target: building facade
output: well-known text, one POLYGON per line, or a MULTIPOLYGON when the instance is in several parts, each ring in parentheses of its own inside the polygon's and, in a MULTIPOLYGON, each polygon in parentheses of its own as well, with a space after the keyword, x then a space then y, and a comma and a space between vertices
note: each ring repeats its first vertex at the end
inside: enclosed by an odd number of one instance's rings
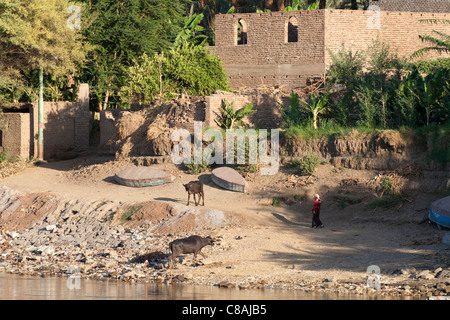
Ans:
MULTIPOLYGON (((419 35, 432 34, 436 31, 450 34, 450 24, 434 24, 419 22, 424 19, 450 19, 450 13, 410 12, 370 10, 366 11, 354 10, 330 10, 292 11, 234 14, 218 14, 215 19, 215 46, 210 47, 222 61, 231 86, 235 89, 246 87, 279 87, 288 90, 304 87, 312 79, 323 74, 332 61, 330 52, 336 52, 343 47, 351 51, 365 50, 377 39, 390 45, 391 50, 404 57, 410 57, 412 53, 426 45, 420 40, 419 35)), ((443 55, 430 54, 423 59, 433 59, 443 55)))
POLYGON ((392 11, 415 12, 421 12, 444 13, 450 13, 450 0, 372 0, 371 5, 377 6, 383 11, 392 11))

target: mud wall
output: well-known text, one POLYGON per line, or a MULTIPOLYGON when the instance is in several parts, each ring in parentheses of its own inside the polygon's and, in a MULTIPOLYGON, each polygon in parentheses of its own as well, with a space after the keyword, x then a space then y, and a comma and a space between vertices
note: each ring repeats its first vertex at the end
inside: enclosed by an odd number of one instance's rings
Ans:
MULTIPOLYGON (((78 88, 77 101, 73 102, 62 101, 60 102, 44 102, 43 106, 44 130, 44 159, 58 158, 64 153, 68 151, 77 151, 86 150, 89 146, 90 122, 89 99, 89 86, 86 84, 80 84, 78 88)), ((24 158, 37 157, 38 148, 37 144, 38 132, 38 101, 23 107, 9 105, 4 107, 2 116, 4 125, 2 130, 2 134, 5 138, 0 147, 0 149, 5 151, 10 149, 10 154, 14 156, 20 156, 24 158)))
POLYGON ((425 170, 438 171, 450 171, 450 163, 441 161, 445 156, 435 160, 431 154, 436 152, 446 153, 450 152, 450 143, 448 140, 438 141, 432 137, 420 137, 413 133, 403 134, 396 131, 386 130, 376 134, 361 134, 354 132, 344 136, 330 136, 321 138, 311 139, 288 138, 284 137, 281 142, 281 155, 287 159, 294 158, 300 158, 307 154, 313 153, 318 155, 327 160, 336 167, 349 168, 364 170, 393 170, 408 164, 414 164, 425 170))

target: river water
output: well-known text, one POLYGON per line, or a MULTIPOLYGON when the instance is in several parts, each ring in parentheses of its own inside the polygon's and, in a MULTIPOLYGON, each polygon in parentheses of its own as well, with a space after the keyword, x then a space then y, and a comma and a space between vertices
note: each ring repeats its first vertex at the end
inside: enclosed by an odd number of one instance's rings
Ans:
POLYGON ((203 286, 176 284, 172 285, 139 282, 133 283, 79 279, 79 281, 65 277, 39 277, 15 275, 0 272, 0 300, 127 300, 301 300, 358 299, 362 298, 357 296, 330 294, 310 293, 293 290, 258 289, 242 290, 235 288, 220 288, 213 286, 203 286))

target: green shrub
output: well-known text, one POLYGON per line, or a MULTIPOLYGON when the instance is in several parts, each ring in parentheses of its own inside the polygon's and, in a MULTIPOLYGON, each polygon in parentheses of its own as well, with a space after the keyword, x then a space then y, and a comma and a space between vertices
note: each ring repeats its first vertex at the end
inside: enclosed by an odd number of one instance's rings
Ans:
POLYGON ((303 157, 299 165, 299 170, 301 175, 312 175, 314 172, 317 166, 323 162, 322 158, 318 156, 315 154, 308 154, 303 157))
POLYGON ((398 206, 402 204, 405 200, 402 194, 398 193, 397 194, 393 194, 383 198, 377 199, 368 204, 367 207, 369 209, 374 209, 378 207, 386 208, 390 208, 398 206))
POLYGON ((6 151, 2 152, 0 152, 0 163, 7 161, 7 162, 12 163, 17 162, 21 159, 17 156, 12 156, 10 155, 10 151, 9 147, 6 151))
POLYGON ((168 100, 181 93, 186 93, 189 95, 208 95, 213 93, 217 90, 229 90, 228 80, 222 66, 221 60, 215 56, 204 46, 194 46, 186 43, 178 47, 174 48, 169 51, 151 56, 145 54, 132 66, 128 69, 125 84, 120 91, 121 100, 126 104, 130 104, 137 101, 140 103, 154 103, 157 99, 168 100))
POLYGON ((132 206, 125 211, 122 215, 120 219, 123 223, 124 222, 130 219, 132 215, 142 207, 141 205, 135 205, 137 206, 132 206))
POLYGON ((186 164, 186 172, 189 174, 199 174, 209 170, 210 169, 210 165, 208 165, 203 159, 201 164, 192 163, 194 162, 192 160, 190 164, 186 164))
POLYGON ((450 69, 450 58, 438 58, 440 59, 424 61, 419 61, 412 63, 408 63, 407 66, 408 69, 413 70, 416 68, 418 69, 420 73, 427 74, 433 73, 437 71, 437 69, 441 68, 450 69))
POLYGON ((281 201, 281 199, 276 197, 274 197, 273 200, 272 206, 276 207, 276 206, 280 205, 281 201))
POLYGON ((382 194, 390 195, 394 195, 399 193, 398 189, 393 180, 389 177, 382 177, 380 180, 380 186, 382 190, 382 194))

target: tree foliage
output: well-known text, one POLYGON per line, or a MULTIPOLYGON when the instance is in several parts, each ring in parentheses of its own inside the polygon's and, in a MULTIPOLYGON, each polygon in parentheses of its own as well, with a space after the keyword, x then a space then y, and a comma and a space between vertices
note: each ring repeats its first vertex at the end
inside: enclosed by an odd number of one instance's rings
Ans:
MULTIPOLYGON (((390 53, 389 46, 376 40, 367 51, 356 53, 347 52, 344 48, 339 52, 331 55, 333 62, 329 70, 329 78, 328 85, 336 90, 336 98, 327 116, 343 126, 361 126, 373 128, 398 128, 403 126, 414 127, 424 126, 433 123, 444 123, 449 120, 450 88, 450 69, 441 67, 430 68, 427 75, 422 75, 414 64, 406 64, 405 61, 390 53)), ((438 63, 437 66, 446 64, 438 63)))
POLYGON ((88 62, 83 69, 84 78, 90 85, 97 101, 99 109, 106 109, 110 103, 120 103, 118 92, 124 83, 128 68, 144 54, 153 55, 171 47, 176 35, 179 31, 179 27, 185 12, 185 6, 188 0, 131 0, 125 1, 103 0, 85 0, 86 26, 83 30, 83 35, 92 45, 94 49, 90 52, 88 62))
POLYGON ((209 37, 202 33, 206 30, 200 24, 203 18, 203 14, 194 14, 185 18, 180 31, 176 37, 174 43, 175 46, 181 46, 183 43, 188 42, 195 45, 204 45, 209 37))
MULTIPOLYGON (((419 35, 419 38, 424 42, 428 43, 432 46, 422 48, 418 50, 413 53, 412 58, 416 58, 421 57, 425 54, 429 52, 450 53, 450 35, 440 32, 434 31, 435 36, 427 35, 419 35)), ((422 23, 441 24, 450 24, 450 20, 442 19, 424 19, 419 21, 422 23)))
POLYGON ((82 37, 77 30, 68 26, 68 21, 71 14, 67 12, 68 7, 74 3, 67 0, 2 0, 0 4, 0 88, 14 91, 18 89, 25 90, 29 85, 27 77, 34 69, 43 68, 44 72, 55 77, 75 74, 76 64, 84 61, 87 45, 82 41, 82 37))
POLYGON ((215 56, 205 47, 192 45, 186 43, 178 47, 173 48, 168 51, 150 56, 145 54, 128 69, 126 79, 120 93, 122 100, 125 104, 137 103, 150 104, 159 99, 166 100, 173 98, 176 94, 186 93, 189 95, 206 95, 214 93, 218 89, 225 90, 229 89, 226 75, 223 70, 221 60, 215 56))

